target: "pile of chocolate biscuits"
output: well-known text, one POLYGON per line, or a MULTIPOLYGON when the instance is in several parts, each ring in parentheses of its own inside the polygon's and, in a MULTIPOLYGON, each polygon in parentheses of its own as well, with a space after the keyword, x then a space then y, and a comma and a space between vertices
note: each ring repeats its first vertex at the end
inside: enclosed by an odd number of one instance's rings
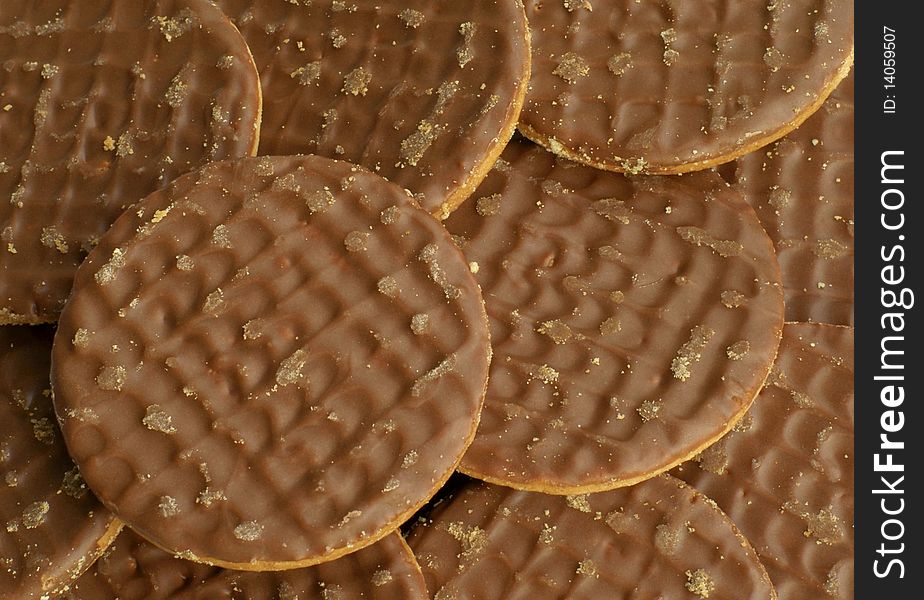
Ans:
POLYGON ((729 600, 853 598, 853 0, 467 0, 79 0, 4 0, 0 5, 0 599, 140 600, 173 598, 490 600, 532 598, 729 600))

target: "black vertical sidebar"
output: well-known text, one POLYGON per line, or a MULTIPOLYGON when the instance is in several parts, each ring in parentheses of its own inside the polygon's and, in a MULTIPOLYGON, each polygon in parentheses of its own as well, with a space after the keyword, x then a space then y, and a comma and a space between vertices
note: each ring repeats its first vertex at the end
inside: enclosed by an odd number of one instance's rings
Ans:
POLYGON ((923 33, 917 17, 919 3, 896 0, 856 0, 856 119, 855 123, 856 363, 855 407, 856 441, 855 598, 889 600, 924 598, 920 580, 924 575, 924 532, 921 528, 924 492, 924 416, 920 382, 924 375, 921 326, 915 303, 924 301, 920 284, 924 270, 920 248, 924 219, 919 208, 924 167, 921 163, 924 128, 923 33))

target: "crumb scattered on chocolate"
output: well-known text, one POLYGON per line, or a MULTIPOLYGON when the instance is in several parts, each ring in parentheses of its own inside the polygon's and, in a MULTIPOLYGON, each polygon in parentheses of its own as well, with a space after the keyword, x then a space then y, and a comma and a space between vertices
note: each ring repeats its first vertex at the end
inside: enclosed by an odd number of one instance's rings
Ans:
POLYGON ((242 523, 236 526, 233 531, 234 536, 241 541, 255 541, 260 539, 263 534, 264 527, 255 521, 251 520, 242 523))
POLYGON ((101 369, 96 379, 98 385, 102 390, 109 391, 121 391, 123 385, 126 379, 127 373, 125 367, 120 365, 116 366, 106 366, 101 369))
POLYGON ((177 431, 172 421, 172 417, 158 404, 152 404, 147 407, 145 415, 141 422, 150 430, 166 434, 172 434, 177 431))
POLYGON ((558 64, 552 73, 571 84, 588 75, 590 70, 589 64, 580 56, 573 52, 568 52, 560 57, 558 64))
POLYGON ((691 370, 694 364, 702 358, 702 353, 710 339, 715 335, 715 331, 709 327, 697 326, 692 329, 690 339, 681 346, 671 364, 671 370, 675 378, 681 381, 685 381, 689 379, 692 374, 691 370))
POLYGON ((709 598, 711 594, 715 591, 715 584, 707 572, 703 569, 697 569, 692 571, 688 570, 685 573, 687 580, 685 586, 687 590, 701 598, 709 598))

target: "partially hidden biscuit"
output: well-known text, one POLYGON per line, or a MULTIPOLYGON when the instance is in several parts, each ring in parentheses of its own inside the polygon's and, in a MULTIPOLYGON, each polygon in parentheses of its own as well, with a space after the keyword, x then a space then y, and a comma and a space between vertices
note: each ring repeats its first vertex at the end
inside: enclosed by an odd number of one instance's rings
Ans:
MULTIPOLYGON (((0 326, 0 600, 45 599, 79 576, 106 548, 122 527, 91 493, 68 455, 55 419, 48 379, 53 331, 47 327, 28 328, 0 326)), ((93 413, 82 413, 74 418, 94 419, 93 413)))
POLYGON ((633 484, 690 458, 723 435, 742 416, 767 376, 778 346, 783 320, 783 302, 779 270, 770 241, 747 202, 714 172, 671 177, 627 176, 576 165, 526 142, 512 143, 473 198, 445 222, 462 248, 482 288, 490 320, 494 356, 485 407, 478 433, 460 465, 462 472, 496 483, 548 493, 582 493, 633 484))
POLYGON ((177 177, 211 160, 248 155, 255 150, 259 134, 260 92, 258 75, 245 42, 226 17, 209 0, 149 0, 115 3, 108 0, 4 0, 0 5, 0 324, 54 322, 67 298, 76 268, 123 209, 177 177))
POLYGON ((811 600, 821 598, 853 599, 854 593, 854 453, 853 328, 812 324, 786 324, 774 372, 749 411, 732 432, 692 461, 677 468, 673 473, 712 498, 724 509, 753 545, 782 598, 794 600, 811 600))
POLYGON ((230 600, 338 600, 359 599, 382 600, 427 600, 428 596, 420 568, 407 545, 398 533, 390 534, 375 544, 350 555, 322 565, 280 572, 258 572, 234 571, 192 562, 177 558, 149 543, 127 528, 117 539, 107 553, 62 596, 62 600, 187 600, 213 598, 226 598, 230 600))
POLYGON ((486 314, 477 284, 446 230, 413 202, 404 190, 354 165, 317 157, 265 157, 214 163, 147 197, 115 223, 78 271, 73 294, 61 317, 54 350, 53 381, 56 407, 69 448, 91 488, 123 521, 155 544, 188 559, 247 570, 278 570, 328 561, 371 544, 394 529, 426 501, 450 475, 474 435, 485 390, 490 351, 486 314), (92 422, 73 417, 89 410, 99 417, 92 422))
POLYGON ((775 245, 782 272, 787 320, 849 325, 853 324, 854 252, 854 84, 852 75, 842 82, 817 112, 795 131, 768 147, 740 158, 726 170, 733 172, 733 180, 754 208, 775 245))
POLYGON ((435 600, 477 600, 501 598, 567 599, 638 598, 733 600, 767 600, 777 598, 767 574, 750 545, 713 502, 673 477, 662 475, 635 486, 594 494, 563 497, 515 490, 480 482, 465 483, 431 512, 412 531, 408 540, 416 555, 435 600))
POLYGON ((423 208, 443 219, 474 191, 512 135, 526 93, 530 61, 529 32, 521 0, 469 0, 462 2, 423 0, 218 0, 249 42, 259 69, 264 92, 264 122, 260 143, 260 154, 317 154, 361 164, 414 193, 423 208))
POLYGON ((533 66, 529 92, 520 118, 519 131, 558 154, 603 169, 634 173, 679 173, 710 168, 764 146, 791 131, 817 109, 848 71, 853 57, 853 2, 849 0, 705 0, 694 2, 652 0, 524 0, 532 32, 533 66))

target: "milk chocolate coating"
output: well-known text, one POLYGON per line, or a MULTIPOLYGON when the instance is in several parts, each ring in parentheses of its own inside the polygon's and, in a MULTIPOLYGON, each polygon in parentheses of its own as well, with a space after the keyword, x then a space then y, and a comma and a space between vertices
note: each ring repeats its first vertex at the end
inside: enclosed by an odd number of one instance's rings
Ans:
POLYGON ((231 600, 335 600, 361 599, 382 600, 427 600, 428 596, 420 568, 410 550, 398 533, 390 534, 375 544, 348 556, 317 566, 281 572, 245 572, 222 569, 179 559, 152 545, 127 528, 115 542, 109 552, 101 559, 63 595, 62 600, 200 600, 224 598, 231 600))
POLYGON ((853 599, 854 449, 853 328, 814 324, 787 324, 773 374, 744 419, 724 438, 701 454, 697 463, 686 463, 673 472, 710 497, 730 516, 754 546, 782 598, 796 600, 826 598, 853 599))
POLYGON ((560 155, 601 168, 626 172, 677 173, 702 169, 728 161, 778 139, 813 113, 849 70, 853 52, 853 0, 686 0, 525 0, 532 35, 533 65, 529 92, 520 120, 520 131, 560 155))
POLYGON ((415 193, 421 206, 443 219, 475 189, 512 135, 526 92, 530 59, 527 23, 521 0, 468 0, 461 2, 426 0, 219 0, 218 4, 233 18, 251 47, 259 69, 264 92, 264 121, 260 143, 260 154, 316 154, 361 164, 415 193))
POLYGON ((254 151, 259 133, 260 94, 258 77, 245 42, 220 10, 206 0, 142 0, 127 2, 104 0, 4 0, 0 5, 0 323, 38 323, 55 321, 69 293, 76 268, 118 215, 126 208, 179 175, 212 160, 247 155, 254 151))
POLYGON ((767 574, 750 545, 714 503, 673 477, 662 475, 631 487, 595 494, 566 497, 514 490, 481 482, 470 482, 434 509, 422 525, 415 527, 408 540, 421 565, 428 586, 436 600, 554 599, 593 600, 616 598, 662 598, 666 600, 764 600, 777 598, 767 574))
POLYGON ((852 75, 842 83, 815 114, 795 131, 764 150, 741 157, 733 166, 734 179, 756 212, 775 245, 782 272, 787 320, 849 325, 853 324, 854 252, 854 134, 854 84, 852 75))
POLYGON ((0 599, 11 600, 46 597, 80 575, 104 550, 121 526, 89 491, 68 455, 54 416, 48 379, 53 331, 48 327, 28 328, 0 326, 0 599))
POLYGON ((368 545, 387 534, 424 503, 450 475, 474 434, 486 384, 490 350, 483 299, 465 261, 442 226, 412 202, 404 190, 356 166, 318 157, 268 157, 214 163, 151 195, 119 219, 78 271, 74 292, 61 317, 53 355, 55 403, 68 446, 91 488, 118 516, 151 542, 185 558, 251 570, 273 570, 321 563, 368 545), (74 419, 74 411, 91 411, 99 420, 74 419))
POLYGON ((476 264, 490 320, 494 355, 484 412, 477 436, 460 465, 463 472, 497 483, 549 493, 579 493, 632 484, 680 463, 723 435, 743 415, 767 375, 776 352, 784 317, 779 270, 770 241, 748 204, 714 172, 668 177, 625 176, 589 168, 563 160, 527 142, 514 142, 473 197, 445 222, 469 260, 476 264))

